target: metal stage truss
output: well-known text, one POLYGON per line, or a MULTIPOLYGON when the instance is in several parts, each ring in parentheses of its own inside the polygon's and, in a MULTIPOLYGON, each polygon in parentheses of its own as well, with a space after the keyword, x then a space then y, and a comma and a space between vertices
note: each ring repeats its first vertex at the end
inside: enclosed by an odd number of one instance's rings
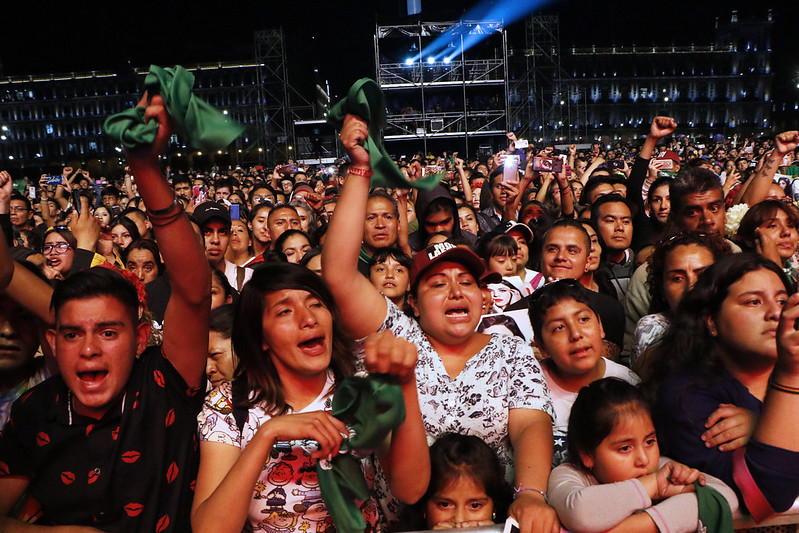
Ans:
POLYGON ((503 144, 508 125, 508 83, 506 37, 502 21, 460 21, 456 22, 422 22, 406 25, 377 26, 375 37, 376 78, 386 97, 387 113, 387 126, 384 132, 385 142, 413 141, 426 152, 429 145, 439 139, 450 139, 449 145, 468 154, 475 151, 478 145, 489 143, 503 144), (468 48, 468 43, 477 34, 486 36, 476 45, 468 48), (433 51, 430 55, 425 52, 426 48, 433 51))

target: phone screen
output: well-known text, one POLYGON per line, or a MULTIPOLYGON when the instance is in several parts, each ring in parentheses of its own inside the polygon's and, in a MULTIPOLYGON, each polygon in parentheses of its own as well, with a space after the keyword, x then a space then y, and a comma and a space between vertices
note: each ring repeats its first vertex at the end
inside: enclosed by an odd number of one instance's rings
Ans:
POLYGON ((505 157, 503 164, 503 182, 515 182, 519 180, 518 170, 519 160, 519 156, 515 155, 509 155, 505 157))
POLYGON ((238 204, 231 204, 230 207, 230 216, 231 220, 240 220, 240 205, 238 204))

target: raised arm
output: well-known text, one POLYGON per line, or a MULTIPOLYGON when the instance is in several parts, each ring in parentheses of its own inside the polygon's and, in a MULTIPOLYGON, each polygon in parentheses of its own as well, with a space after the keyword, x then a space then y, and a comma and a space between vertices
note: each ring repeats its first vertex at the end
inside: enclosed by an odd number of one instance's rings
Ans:
MULTIPOLYGON (((659 140, 674 132, 677 127, 677 124, 672 117, 657 116, 653 120, 648 134, 640 152, 630 172, 628 180, 628 197, 638 206, 639 214, 643 216, 646 202, 642 194, 644 184, 648 181, 654 181, 648 171, 652 169, 653 163, 651 160, 653 151, 659 140)), ((657 177, 656 170, 653 176, 657 177)))
POLYGON ((413 253, 409 244, 409 226, 407 214, 407 206, 409 190, 407 189, 396 189, 396 198, 398 214, 398 245, 407 256, 412 257, 413 253))
POLYGON ((574 217, 574 199, 573 192, 566 176, 565 167, 561 172, 556 174, 557 183, 560 191, 561 205, 561 216, 566 217, 574 217))
POLYGON ((591 163, 585 171, 580 178, 581 184, 585 185, 593 172, 593 171, 606 161, 600 156, 598 155, 593 158, 591 163))
POLYGON ((758 169, 753 178, 749 180, 749 186, 736 199, 736 203, 746 203, 751 206, 765 199, 768 194, 768 190, 773 181, 773 179, 782 160, 786 154, 796 149, 799 144, 799 131, 789 131, 778 134, 776 138, 776 148, 769 153, 761 167, 758 169))
POLYGON ((660 116, 655 116, 650 127, 650 131, 646 138, 639 155, 642 159, 650 160, 655 147, 660 139, 673 133, 676 129, 678 125, 674 119, 670 117, 660 116))
POLYGON ((367 123, 357 116, 347 115, 340 134, 340 139, 351 160, 350 170, 345 180, 335 214, 328 229, 322 255, 323 277, 333 294, 346 327, 354 337, 361 338, 378 330, 386 316, 387 306, 384 298, 368 279, 358 273, 357 264, 363 238, 364 221, 371 177, 354 174, 353 170, 371 172, 369 155, 362 145, 367 136, 367 123))
POLYGON ((463 168, 464 164, 464 160, 457 157, 457 151, 453 155, 455 162, 456 169, 458 173, 461 184, 462 189, 464 193, 464 200, 467 205, 472 205, 473 201, 473 193, 470 185, 463 168))
POLYGON ((157 120, 159 127, 153 146, 126 151, 131 170, 137 178, 139 192, 148 208, 153 227, 168 273, 172 289, 171 296, 165 312, 163 352, 191 388, 203 384, 208 342, 208 320, 210 308, 210 267, 188 219, 176 201, 172 190, 162 174, 159 164, 159 158, 171 134, 168 117, 160 96, 154 95, 146 111, 146 120, 157 120))

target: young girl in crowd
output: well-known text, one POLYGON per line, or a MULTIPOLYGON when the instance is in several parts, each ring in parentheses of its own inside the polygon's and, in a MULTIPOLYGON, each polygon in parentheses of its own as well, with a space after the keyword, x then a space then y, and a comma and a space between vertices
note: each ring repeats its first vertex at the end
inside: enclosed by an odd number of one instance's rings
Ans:
POLYGON ((485 263, 488 270, 492 272, 496 272, 504 277, 516 276, 517 264, 518 246, 513 238, 503 233, 496 235, 489 235, 483 238, 478 244, 477 252, 480 257, 485 263))
POLYGON ((512 497, 512 492, 504 480, 504 471, 496 455, 484 441, 475 436, 449 433, 440 437, 430 448, 431 475, 429 486, 425 494, 417 504, 407 509, 408 520, 397 531, 415 531, 428 529, 445 529, 487 526, 502 522, 506 517, 507 509, 512 497))
POLYGON ((375 287, 401 309, 408 311, 407 297, 409 288, 409 276, 412 260, 398 247, 390 247, 376 250, 369 261, 369 279, 375 287))
POLYGON ((569 423, 569 462, 556 467, 551 474, 548 487, 549 501, 555 508, 564 527, 573 532, 601 532, 620 526, 624 531, 647 532, 684 532, 703 531, 694 482, 720 492, 732 512, 737 511, 737 498, 731 489, 718 479, 661 456, 651 416, 641 394, 633 385, 615 378, 606 378, 594 382, 581 390, 574 403, 569 423))
MULTIPOLYGON (((238 532, 247 524, 255 530, 304 533, 309 527, 319 531, 331 525, 314 467, 317 460, 337 455, 349 428, 329 414, 334 388, 344 377, 352 374, 357 364, 350 339, 345 335, 334 299, 320 277, 304 267, 283 263, 268 263, 257 269, 242 291, 233 327, 233 347, 240 360, 233 383, 224 382, 210 393, 198 419, 201 457, 192 516, 193 531, 238 532), (243 417, 235 415, 241 408, 243 417)), ((417 399, 415 374, 416 351, 412 345, 386 332, 366 339, 363 364, 369 371, 392 374, 401 386, 406 412, 405 420, 392 433, 389 446, 377 453, 386 468, 393 493, 410 504, 422 497, 429 480, 429 457, 417 399)), ((361 503, 361 510, 369 528, 375 527, 378 517, 374 500, 361 503)))
POLYGON ((570 438, 567 432, 570 411, 580 389, 596 380, 607 377, 616 377, 633 384, 640 382, 638 376, 627 368, 604 357, 604 332, 600 318, 591 306, 590 293, 577 280, 564 279, 549 284, 536 291, 531 298, 529 311, 535 342, 543 357, 541 366, 547 381, 555 410, 553 429, 554 442, 553 465, 558 465, 566 460, 567 444, 570 438))

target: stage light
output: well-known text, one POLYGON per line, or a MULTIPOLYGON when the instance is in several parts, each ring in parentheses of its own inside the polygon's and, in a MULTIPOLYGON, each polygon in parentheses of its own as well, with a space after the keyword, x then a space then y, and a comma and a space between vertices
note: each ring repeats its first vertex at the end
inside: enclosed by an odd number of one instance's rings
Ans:
POLYGON ((429 64, 433 64, 435 62, 435 58, 431 56, 427 58, 428 65, 429 64))
POLYGON ((445 57, 443 61, 444 64, 450 64, 451 60, 451 58, 449 57, 445 57))
POLYGON ((408 59, 405 59, 404 63, 406 66, 410 66, 414 63, 413 58, 407 58, 408 59))

